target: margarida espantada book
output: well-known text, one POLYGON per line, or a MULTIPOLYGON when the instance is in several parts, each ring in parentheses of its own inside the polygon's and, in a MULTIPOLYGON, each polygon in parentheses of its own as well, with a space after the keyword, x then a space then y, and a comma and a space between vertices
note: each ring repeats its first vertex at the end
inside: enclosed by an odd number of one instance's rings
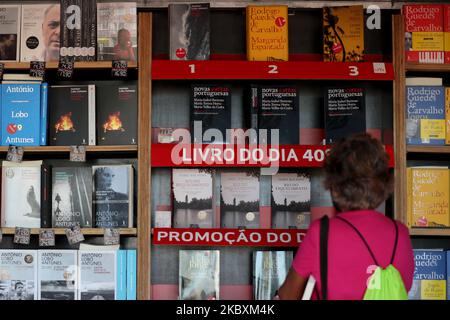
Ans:
POLYGON ((41 228, 41 206, 43 193, 41 189, 42 171, 42 161, 26 161, 19 163, 4 161, 2 163, 2 178, 1 227, 10 227, 41 228))
POLYGON ((38 300, 77 300, 77 283, 78 277, 77 273, 78 267, 77 265, 78 261, 77 256, 79 251, 73 250, 38 250, 38 300))
POLYGON ((179 300, 218 300, 220 288, 219 286, 220 264, 220 250, 179 250, 179 300))
POLYGON ((38 263, 36 250, 0 250, 0 300, 37 300, 37 267, 38 263))
POLYGON ((279 6, 257 6, 249 5, 246 9, 247 43, 247 60, 252 61, 288 61, 289 57, 288 32, 288 7, 283 5, 279 6))

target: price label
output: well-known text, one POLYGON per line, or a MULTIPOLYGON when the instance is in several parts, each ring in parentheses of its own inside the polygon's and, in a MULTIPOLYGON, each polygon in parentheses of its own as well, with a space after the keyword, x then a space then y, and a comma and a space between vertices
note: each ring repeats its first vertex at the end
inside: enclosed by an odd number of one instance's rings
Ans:
POLYGON ((66 57, 67 58, 61 58, 59 61, 57 73, 58 76, 62 78, 68 79, 72 78, 74 70, 74 60, 66 57))
POLYGON ((86 160, 86 147, 84 146, 71 146, 70 149, 70 161, 75 162, 85 162, 86 160))
POLYGON ((24 151, 23 147, 19 146, 9 146, 6 160, 11 162, 15 162, 18 163, 22 162, 24 151))
POLYGON ((104 230, 104 245, 119 245, 120 243, 120 231, 119 229, 107 228, 105 229, 104 230))
POLYGON ((3 79, 3 76, 5 67, 4 63, 0 63, 0 81, 4 80, 3 79))
POLYGON ((30 244, 31 230, 30 228, 25 228, 17 227, 15 228, 14 243, 17 244, 28 245, 30 244))
POLYGON ((45 75, 46 64, 45 61, 31 61, 30 64, 30 76, 33 77, 41 78, 43 79, 45 75))
POLYGON ((85 239, 81 231, 81 229, 79 225, 73 227, 65 230, 66 236, 70 245, 72 245, 76 244, 85 240, 85 239))
POLYGON ((385 63, 373 63, 373 69, 375 74, 386 74, 387 72, 386 73, 386 68, 385 63))
POLYGON ((39 233, 39 246, 42 247, 51 247, 55 246, 55 234, 54 230, 50 229, 41 229, 39 233))
POLYGON ((114 77, 118 77, 120 78, 129 76, 128 75, 128 62, 124 60, 116 60, 112 61, 112 76, 114 77))

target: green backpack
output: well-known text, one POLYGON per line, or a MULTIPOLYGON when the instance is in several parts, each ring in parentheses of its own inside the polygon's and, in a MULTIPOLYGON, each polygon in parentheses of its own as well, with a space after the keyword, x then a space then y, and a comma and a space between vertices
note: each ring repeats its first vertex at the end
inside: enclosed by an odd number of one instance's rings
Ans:
MULTIPOLYGON (((367 288, 364 294, 363 300, 408 300, 408 295, 400 273, 393 264, 396 252, 398 241, 398 227, 396 222, 392 219, 395 226, 395 241, 390 263, 386 268, 381 268, 366 240, 355 226, 345 219, 338 216, 336 218, 346 223, 357 233, 364 243, 374 261, 375 265, 372 276, 368 279, 367 288)), ((322 299, 326 300, 327 296, 328 248, 328 236, 329 220, 327 216, 325 216, 321 219, 320 238, 320 261, 322 292, 322 299)))

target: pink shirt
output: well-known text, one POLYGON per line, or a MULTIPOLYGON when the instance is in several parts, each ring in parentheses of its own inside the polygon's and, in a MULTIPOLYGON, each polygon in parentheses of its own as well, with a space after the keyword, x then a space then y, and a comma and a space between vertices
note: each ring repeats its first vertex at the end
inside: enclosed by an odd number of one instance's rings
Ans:
MULTIPOLYGON (((367 271, 368 267, 375 264, 364 243, 353 228, 336 218, 331 218, 329 226, 328 255, 328 300, 361 300, 367 288, 366 284, 370 275, 367 271)), ((395 241, 395 226, 389 218, 378 212, 370 210, 344 212, 339 214, 342 218, 346 219, 356 227, 366 240, 381 267, 385 268, 389 265, 395 241)), ((312 274, 316 280, 316 285, 321 296, 320 261, 320 252, 319 248, 320 238, 320 220, 316 220, 311 225, 293 261, 293 268, 300 276, 307 278, 312 274)), ((408 230, 406 226, 397 221, 398 229, 398 244, 393 264, 399 271, 402 277, 407 291, 411 288, 414 270, 414 258, 408 230)), ((318 298, 313 295, 313 299, 318 298)))

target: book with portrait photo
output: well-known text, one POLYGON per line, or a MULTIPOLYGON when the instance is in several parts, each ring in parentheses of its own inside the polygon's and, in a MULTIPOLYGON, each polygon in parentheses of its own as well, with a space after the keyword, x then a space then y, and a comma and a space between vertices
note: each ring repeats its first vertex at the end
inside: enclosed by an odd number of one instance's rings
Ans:
POLYGON ((78 278, 77 273, 77 265, 78 261, 77 257, 78 253, 76 250, 38 250, 38 300, 77 300, 77 282, 78 278))
POLYGON ((98 228, 133 228, 133 207, 134 173, 132 165, 99 165, 92 167, 93 181, 93 199, 94 221, 94 226, 98 228))
POLYGON ((21 25, 21 5, 6 5, 0 4, 0 61, 19 61, 20 55, 20 39, 21 33, 20 29, 21 25))
POLYGON ((0 300, 37 300, 37 281, 38 277, 37 270, 38 262, 37 255, 37 250, 0 250, 0 300))

